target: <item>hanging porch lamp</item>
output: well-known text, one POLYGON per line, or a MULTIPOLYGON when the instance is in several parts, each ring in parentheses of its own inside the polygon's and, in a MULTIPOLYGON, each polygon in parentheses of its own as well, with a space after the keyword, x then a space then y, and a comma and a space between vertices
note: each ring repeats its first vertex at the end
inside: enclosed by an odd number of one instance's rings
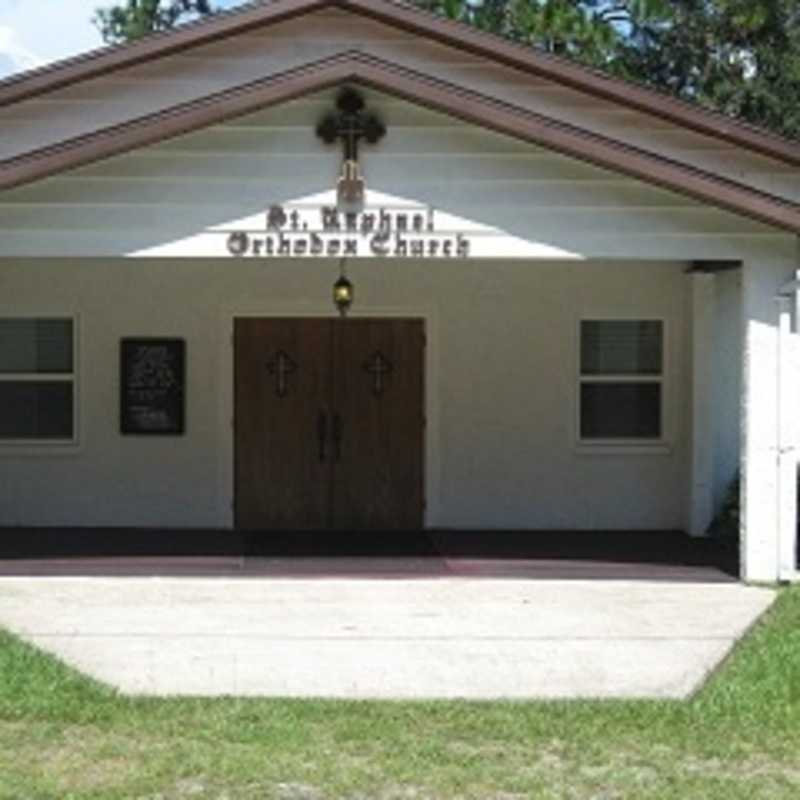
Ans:
POLYGON ((345 271, 346 260, 342 259, 340 263, 340 276, 333 286, 333 301, 341 317, 345 318, 353 303, 355 292, 355 288, 353 284, 347 277, 345 271))

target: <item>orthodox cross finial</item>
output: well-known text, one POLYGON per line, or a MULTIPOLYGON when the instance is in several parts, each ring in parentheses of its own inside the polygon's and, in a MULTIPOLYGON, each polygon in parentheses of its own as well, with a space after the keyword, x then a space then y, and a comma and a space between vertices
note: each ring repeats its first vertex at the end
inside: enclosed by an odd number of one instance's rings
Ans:
POLYGON ((342 140, 344 151, 344 161, 358 162, 358 143, 363 139, 372 145, 378 142, 386 135, 386 128, 383 122, 374 114, 365 111, 365 102, 361 94, 352 88, 344 88, 337 98, 337 112, 328 114, 317 127, 317 135, 327 144, 332 144, 338 139, 342 140))

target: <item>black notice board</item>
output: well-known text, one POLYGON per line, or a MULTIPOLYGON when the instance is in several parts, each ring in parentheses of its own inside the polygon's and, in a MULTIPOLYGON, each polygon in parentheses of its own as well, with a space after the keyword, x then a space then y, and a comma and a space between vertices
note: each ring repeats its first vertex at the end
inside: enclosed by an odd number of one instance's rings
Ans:
POLYGON ((157 435, 179 435, 185 432, 185 341, 181 339, 155 338, 126 338, 121 340, 120 357, 120 429, 122 434, 157 435))

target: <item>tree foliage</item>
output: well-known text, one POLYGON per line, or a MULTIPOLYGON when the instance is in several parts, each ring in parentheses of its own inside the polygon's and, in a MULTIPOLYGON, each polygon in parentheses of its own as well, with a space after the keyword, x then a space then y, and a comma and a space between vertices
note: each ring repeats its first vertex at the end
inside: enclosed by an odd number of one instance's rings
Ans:
MULTIPOLYGON (((552 53, 562 55, 739 117, 789 135, 800 136, 800 0, 413 0, 419 7, 552 53)), ((186 20, 215 12, 213 0, 122 0, 117 5, 97 11, 95 21, 107 43, 131 40, 150 32, 169 29, 186 20)))
POLYGON ((668 14, 657 20, 644 21, 630 40, 622 43, 619 60, 628 75, 680 96, 792 136, 800 136, 800 3, 796 0, 672 0, 668 14))
POLYGON ((105 42, 110 44, 134 40, 150 33, 167 30, 188 19, 213 13, 212 0, 124 0, 124 2, 110 7, 97 9, 93 20, 105 42))
POLYGON ((432 12, 463 21, 550 52, 569 56, 593 65, 607 67, 615 63, 624 41, 642 21, 658 17, 666 12, 668 5, 664 0, 524 0, 423 0, 417 0, 416 4, 432 12))

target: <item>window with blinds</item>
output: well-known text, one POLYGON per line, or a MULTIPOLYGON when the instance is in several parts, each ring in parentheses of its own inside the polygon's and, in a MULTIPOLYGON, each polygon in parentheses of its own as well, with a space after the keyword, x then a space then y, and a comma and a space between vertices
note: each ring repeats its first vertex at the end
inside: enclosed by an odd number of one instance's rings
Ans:
POLYGON ((589 442, 657 441, 663 438, 664 322, 657 320, 585 320, 581 322, 580 339, 579 420, 581 440, 589 442))
POLYGON ((73 441, 75 437, 75 384, 74 321, 67 318, 0 318, 0 441, 73 441))

